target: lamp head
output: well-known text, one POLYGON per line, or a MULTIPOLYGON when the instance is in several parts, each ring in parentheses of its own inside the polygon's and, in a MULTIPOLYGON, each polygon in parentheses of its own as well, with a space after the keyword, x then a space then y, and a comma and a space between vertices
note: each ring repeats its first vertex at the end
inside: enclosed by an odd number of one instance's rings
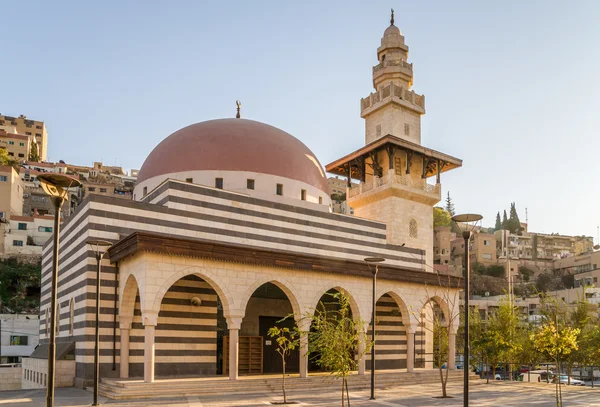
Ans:
POLYGON ((385 261, 385 259, 380 257, 369 257, 364 259, 364 261, 368 263, 380 263, 385 261))
POLYGON ((456 224, 463 232, 469 232, 473 231, 477 224, 477 222, 481 221, 483 217, 478 214, 460 214, 454 216, 451 218, 456 224))
POLYGON ((96 255, 101 257, 105 254, 108 249, 108 248, 112 246, 112 243, 108 241, 104 240, 94 239, 88 239, 86 242, 94 252, 96 255))
POLYGON ((81 182, 77 179, 63 174, 48 173, 50 174, 42 174, 37 176, 38 179, 45 193, 52 197, 60 198, 68 201, 68 195, 66 191, 70 188, 81 186, 81 182))

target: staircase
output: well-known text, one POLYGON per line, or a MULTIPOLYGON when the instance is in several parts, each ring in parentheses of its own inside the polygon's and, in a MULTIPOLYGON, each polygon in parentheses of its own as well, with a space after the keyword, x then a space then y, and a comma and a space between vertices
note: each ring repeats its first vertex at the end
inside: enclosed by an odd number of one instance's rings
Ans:
MULTIPOLYGON (((114 399, 132 399, 193 396, 216 396, 224 394, 271 394, 275 396, 281 393, 282 377, 277 375, 256 375, 254 376, 242 376, 238 381, 230 381, 227 377, 179 378, 158 379, 151 383, 146 383, 140 379, 102 379, 99 388, 100 395, 114 399)), ((412 373, 401 371, 381 371, 376 373, 375 385, 377 389, 382 389, 407 385, 440 385, 439 370, 417 370, 412 373)), ((300 378, 296 375, 286 377, 286 391, 291 395, 309 392, 314 394, 316 392, 337 390, 342 383, 330 375, 324 374, 315 374, 305 378, 300 378)), ((370 374, 360 375, 352 374, 348 379, 348 386, 353 391, 365 390, 370 388, 370 374)), ((459 382, 463 380, 463 370, 451 370, 448 375, 448 382, 459 382)), ((472 374, 470 379, 474 381, 479 379, 477 375, 472 374)))

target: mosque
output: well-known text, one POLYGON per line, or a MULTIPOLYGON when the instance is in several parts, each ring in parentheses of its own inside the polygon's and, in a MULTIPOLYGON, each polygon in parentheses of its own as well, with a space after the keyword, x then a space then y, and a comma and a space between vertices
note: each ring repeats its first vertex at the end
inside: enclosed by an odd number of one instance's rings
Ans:
MULTIPOLYGON (((384 33, 372 73, 374 91, 360 101, 361 117, 365 119, 365 146, 323 167, 310 149, 294 136, 270 125, 239 117, 205 121, 179 129, 156 146, 142 165, 132 201, 90 194, 61 228, 58 292, 58 360, 67 363, 58 370, 78 386, 91 385, 93 374, 96 291, 96 258, 85 242, 91 238, 113 242, 103 262, 100 296, 100 369, 102 378, 139 378, 149 383, 160 377, 224 375, 235 381, 241 374, 261 374, 281 371, 281 363, 266 331, 289 313, 298 317, 315 308, 326 292, 339 291, 349 296, 354 317, 370 321, 372 272, 364 258, 383 257, 377 280, 377 369, 413 369, 431 367, 432 340, 419 318, 419 312, 430 299, 448 313, 447 303, 427 296, 443 283, 433 269, 433 207, 441 198, 441 174, 462 165, 462 161, 421 145, 421 117, 425 112, 425 98, 413 90, 413 64, 408 62, 408 47, 393 20, 384 33), (326 172, 348 178, 347 201, 354 211, 354 217, 332 213, 326 172), (351 179, 361 182, 352 188, 351 179)), ((44 382, 48 338, 52 244, 49 240, 43 250, 40 332, 42 346, 24 364, 24 376, 44 382)), ((300 350, 292 355, 287 370, 305 377, 317 369, 305 352, 308 340, 302 338, 300 350)), ((454 355, 456 326, 450 326, 449 352, 454 355)), ((371 364, 368 356, 359 363, 359 375, 371 364)), ((448 366, 455 368, 453 356, 448 366)))

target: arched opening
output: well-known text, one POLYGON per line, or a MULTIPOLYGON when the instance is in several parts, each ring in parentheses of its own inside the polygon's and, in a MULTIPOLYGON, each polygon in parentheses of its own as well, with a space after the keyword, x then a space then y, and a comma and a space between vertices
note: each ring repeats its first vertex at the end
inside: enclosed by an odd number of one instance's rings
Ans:
MULTIPOLYGON (((281 357, 277 351, 277 343, 276 338, 271 338, 268 334, 269 329, 276 326, 280 328, 288 327, 291 331, 296 325, 295 319, 292 315, 294 311, 292 302, 284 290, 272 282, 268 282, 258 287, 249 298, 245 310, 245 315, 241 324, 239 340, 239 374, 276 373, 281 373, 283 367, 281 357)), ((286 373, 297 373, 299 369, 299 351, 297 347, 286 359, 286 373)))
MULTIPOLYGON (((323 294, 315 306, 315 312, 320 310, 337 311, 341 308, 340 302, 336 295, 342 293, 349 297, 350 307, 348 318, 352 318, 359 314, 357 310, 355 301, 349 294, 341 289, 332 288, 323 294)), ((317 362, 319 354, 313 353, 309 357, 309 367, 308 365, 309 372, 322 372, 325 370, 319 366, 317 362)), ((314 331, 314 326, 311 325, 311 331, 314 331)), ((335 313, 330 314, 335 316, 335 313)))
POLYGON ((440 361, 438 355, 443 354, 448 352, 448 325, 445 304, 436 297, 432 297, 426 302, 421 310, 418 328, 415 333, 415 367, 428 368, 426 369, 438 368, 440 363, 444 365, 446 360, 440 361))
MULTIPOLYGON (((155 376, 160 377, 214 375, 222 370, 222 339, 227 328, 218 294, 208 282, 195 275, 187 275, 174 282, 162 296, 155 333, 155 376)), ((130 336, 130 377, 144 375, 144 329, 140 304, 139 293, 135 299, 135 304, 130 336)))
MULTIPOLYGON (((377 370, 393 369, 405 369, 407 366, 407 333, 405 323, 408 319, 406 308, 403 303, 402 309, 394 298, 390 294, 386 293, 379 298, 376 303, 376 364, 375 366, 377 370)), ((371 369, 371 354, 365 355, 366 368, 371 369)), ((371 341, 372 324, 369 323, 367 336, 371 341)))

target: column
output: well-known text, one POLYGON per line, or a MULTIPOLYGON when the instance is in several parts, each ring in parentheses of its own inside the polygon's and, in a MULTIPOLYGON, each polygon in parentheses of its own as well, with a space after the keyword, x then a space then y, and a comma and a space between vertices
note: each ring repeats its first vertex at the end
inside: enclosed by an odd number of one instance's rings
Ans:
POLYGON ((453 329, 452 327, 448 327, 448 353, 449 351, 448 360, 448 368, 451 369, 456 369, 456 364, 455 360, 456 352, 456 334, 453 329))
POLYGON ((130 333, 131 319, 127 320, 123 318, 120 318, 120 378, 129 378, 129 353, 130 333))
POLYGON ((407 372, 414 372, 414 361, 415 355, 414 351, 415 347, 415 332, 411 327, 407 327, 406 336, 407 334, 407 372))
POLYGON ((157 324, 158 317, 158 313, 146 312, 148 313, 142 313, 142 317, 144 328, 144 380, 146 383, 150 383, 154 382, 155 364, 155 328, 157 324))
POLYGON ((228 317, 227 321, 229 333, 229 380, 238 380, 239 355, 239 331, 242 321, 242 317, 228 317))
POLYGON ((310 321, 303 319, 297 322, 298 328, 300 332, 300 340, 299 353, 300 351, 299 369, 300 377, 304 378, 308 377, 308 367, 309 363, 308 358, 308 332, 310 328, 310 321))

